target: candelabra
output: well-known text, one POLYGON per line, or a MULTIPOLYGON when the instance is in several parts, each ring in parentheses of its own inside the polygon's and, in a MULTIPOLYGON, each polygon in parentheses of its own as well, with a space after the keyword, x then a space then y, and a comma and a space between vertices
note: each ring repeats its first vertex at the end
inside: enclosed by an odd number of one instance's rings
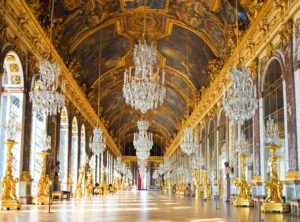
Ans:
POLYGON ((82 186, 84 179, 85 171, 85 167, 84 165, 80 167, 79 172, 78 180, 76 186, 76 197, 77 199, 81 199, 83 195, 82 186))
POLYGON ((85 181, 85 186, 84 184, 85 190, 85 198, 87 199, 91 199, 93 188, 93 171, 91 167, 90 167, 87 172, 87 179, 85 181))
POLYGON ((49 177, 46 173, 46 164, 47 156, 50 154, 46 151, 42 151, 41 153, 42 159, 42 169, 39 181, 38 182, 38 186, 37 195, 34 199, 33 197, 33 203, 36 204, 43 204, 41 205, 48 204, 52 204, 52 199, 49 195, 49 191, 51 183, 51 181, 49 177))
POLYGON ((204 195, 204 199, 206 199, 210 200, 211 198, 211 193, 210 186, 208 180, 208 174, 206 169, 202 169, 201 175, 202 179, 202 182, 205 189, 204 192, 205 190, 204 195))
POLYGON ((198 172, 200 165, 200 160, 196 157, 195 156, 192 160, 192 164, 193 172, 194 183, 196 187, 195 195, 195 199, 200 199, 201 197, 201 183, 199 179, 198 173, 199 171, 198 172))
POLYGON ((12 171, 13 153, 12 151, 13 147, 18 143, 14 140, 19 133, 21 129, 20 125, 17 121, 16 119, 16 115, 14 113, 10 113, 8 122, 6 126, 4 126, 4 130, 5 130, 7 136, 7 140, 3 143, 7 146, 7 152, 6 169, 4 175, 1 182, 2 182, 2 192, 0 202, 0 208, 3 209, 17 209, 19 210, 21 206, 20 202, 17 200, 16 191, 16 185, 19 181, 19 179, 17 178, 13 178, 12 171))
POLYGON ((3 178, 2 179, 2 191, 0 203, 1 209, 18 209, 18 211, 21 207, 21 203, 17 200, 16 191, 16 183, 20 182, 17 178, 13 178, 12 171, 12 164, 13 156, 12 149, 15 144, 17 144, 18 143, 12 140, 7 140, 7 141, 3 143, 6 145, 8 150, 7 151, 6 170, 3 178))
POLYGON ((261 208, 263 212, 288 212, 289 210, 288 206, 284 203, 282 191, 283 191, 283 185, 279 178, 278 173, 278 167, 277 162, 279 157, 276 152, 281 146, 282 140, 279 138, 278 127, 270 117, 267 123, 267 128, 266 126, 265 136, 266 148, 269 149, 271 155, 270 156, 271 165, 270 168, 271 176, 270 181, 265 181, 264 185, 267 190, 267 197, 263 204, 261 208))
MULTIPOLYGON (((256 95, 256 88, 251 77, 249 69, 245 67, 236 68, 236 67, 232 69, 231 77, 232 85, 226 90, 224 90, 223 106, 226 114, 230 119, 238 123, 238 141, 239 147, 241 144, 241 126, 245 120, 251 119, 255 113, 258 107, 258 103, 256 95)), ((238 188, 238 197, 235 202, 233 206, 253 206, 253 201, 250 196, 250 186, 246 180, 245 171, 245 155, 242 150, 240 153, 240 176, 239 183, 236 179, 236 184, 238 188)))

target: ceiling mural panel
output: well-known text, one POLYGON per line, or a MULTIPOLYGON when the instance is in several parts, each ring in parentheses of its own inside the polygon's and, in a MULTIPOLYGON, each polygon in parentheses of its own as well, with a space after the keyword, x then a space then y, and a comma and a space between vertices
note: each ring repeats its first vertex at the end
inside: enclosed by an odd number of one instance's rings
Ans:
POLYGON ((214 58, 214 54, 204 41, 200 37, 194 33, 178 25, 173 25, 173 29, 171 35, 167 36, 161 40, 159 46, 159 50, 162 56, 166 58, 165 64, 173 69, 185 74, 193 83, 196 87, 198 89, 205 85, 208 73, 208 60, 214 58))
POLYGON ((74 57, 78 59, 81 63, 82 70, 80 78, 80 83, 85 84, 89 87, 97 80, 99 76, 98 72, 99 68, 99 63, 101 62, 101 73, 104 73, 121 67, 124 65, 124 61, 123 57, 130 51, 130 41, 123 36, 116 34, 116 28, 114 24, 112 24, 94 33, 82 41, 80 45, 76 48, 72 54, 74 57), (101 61, 100 60, 99 52, 100 46, 100 37, 101 39, 101 61))

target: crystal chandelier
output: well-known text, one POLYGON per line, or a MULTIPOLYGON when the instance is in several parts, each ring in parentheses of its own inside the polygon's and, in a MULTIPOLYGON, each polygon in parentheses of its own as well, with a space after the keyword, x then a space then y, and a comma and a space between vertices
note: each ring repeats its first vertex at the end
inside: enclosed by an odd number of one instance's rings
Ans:
POLYGON ((157 108, 158 104, 162 104, 164 99, 166 95, 166 89, 164 85, 165 83, 165 73, 163 69, 162 73, 162 79, 159 75, 160 73, 159 68, 154 75, 152 70, 153 69, 149 70, 144 67, 141 69, 145 69, 141 73, 137 71, 141 68, 135 67, 135 71, 132 75, 132 69, 131 67, 125 70, 124 77, 123 95, 127 104, 131 106, 131 107, 144 113, 151 109, 157 108))
POLYGON ((245 67, 239 69, 236 67, 234 67, 230 76, 232 81, 232 85, 226 90, 224 90, 224 95, 223 104, 224 110, 229 118, 241 124, 246 120, 251 119, 255 113, 255 112, 258 107, 258 103, 256 95, 256 88, 253 83, 250 73, 249 69, 245 67))
POLYGON ((46 151, 51 149, 51 136, 50 136, 45 133, 44 134, 40 141, 41 145, 41 151, 46 151))
POLYGON ((192 128, 185 128, 184 130, 184 134, 182 138, 181 139, 180 146, 183 152, 189 156, 191 154, 195 152, 198 146, 197 145, 195 141, 193 130, 192 128))
POLYGON ((99 126, 99 128, 94 128, 93 131, 93 137, 90 143, 90 148, 91 146, 92 151, 94 154, 99 155, 103 153, 106 147, 106 139, 104 135, 103 137, 102 130, 99 126))
POLYGON ((157 62, 156 59, 157 54, 157 50, 154 43, 148 45, 145 39, 146 31, 146 14, 144 11, 144 30, 142 39, 139 43, 135 45, 133 61, 135 62, 134 73, 131 67, 125 70, 124 74, 124 78, 123 95, 127 104, 131 106, 131 107, 144 113, 151 109, 157 108, 157 106, 162 104, 164 99, 166 95, 165 80, 165 73, 163 69, 161 73, 159 67, 155 73, 154 68, 157 62))
POLYGON ((264 134, 265 142, 268 145, 275 145, 281 147, 283 143, 283 141, 279 136, 279 132, 277 124, 276 125, 274 121, 269 115, 269 119, 267 120, 265 132, 264 134))
POLYGON ((134 138, 133 143, 134 147, 136 150, 136 154, 139 159, 144 160, 148 159, 148 158, 150 155, 150 151, 153 145, 153 137, 152 133, 148 133, 147 130, 149 126, 149 122, 148 121, 140 120, 137 125, 138 125, 139 132, 138 133, 134 133, 134 138))
POLYGON ((7 123, 4 127, 4 129, 6 132, 6 136, 8 141, 15 141, 17 136, 18 136, 21 131, 21 126, 19 122, 18 122, 16 118, 16 114, 12 112, 11 112, 9 116, 8 122, 7 123))
POLYGON ((60 74, 60 68, 58 64, 52 61, 44 60, 39 65, 39 73, 38 75, 40 80, 37 84, 35 77, 33 82, 31 91, 29 92, 30 100, 33 104, 33 108, 37 113, 39 115, 43 116, 44 113, 47 116, 52 115, 56 115, 61 108, 65 105, 65 98, 63 94, 64 92, 64 84, 61 85, 61 93, 57 91, 58 87, 58 78, 60 74))
POLYGON ((48 58, 39 64, 39 73, 33 78, 31 91, 29 92, 30 100, 33 104, 33 110, 35 110, 39 116, 43 116, 44 114, 47 116, 52 115, 56 115, 59 111, 65 104, 65 98, 63 94, 64 92, 64 81, 61 82, 61 94, 58 90, 60 70, 60 66, 54 61, 49 60, 51 54, 52 34, 53 22, 54 4, 54 0, 52 1, 51 14, 50 34, 49 47, 49 51, 48 58), (38 77, 40 79, 35 79, 38 77))

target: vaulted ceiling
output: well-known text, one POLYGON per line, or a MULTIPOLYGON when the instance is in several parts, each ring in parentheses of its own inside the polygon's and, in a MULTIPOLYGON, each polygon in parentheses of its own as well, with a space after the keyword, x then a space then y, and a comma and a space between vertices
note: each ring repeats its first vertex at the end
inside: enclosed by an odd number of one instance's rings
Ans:
MULTIPOLYGON (((110 132, 121 149, 132 145, 133 133, 137 130, 136 123, 141 117, 141 113, 126 105, 122 95, 123 77, 124 69, 132 64, 133 46, 141 37, 143 30, 143 18, 145 12, 147 17, 146 23, 147 39, 156 42, 159 53, 158 57, 159 65, 165 69, 166 77, 167 96, 162 106, 145 114, 143 118, 150 120, 150 130, 154 135, 154 146, 164 149, 177 132, 184 117, 192 110, 195 99, 199 97, 199 90, 208 85, 208 62, 213 59, 226 57, 234 46, 232 27, 235 23, 235 1, 227 0, 148 0, 144 11, 144 0, 64 0, 55 2, 55 12, 54 43, 69 68, 88 99, 96 110, 99 86, 100 87, 101 117, 110 132), (101 46, 101 60, 98 54, 101 46), (98 67, 101 62, 100 76, 98 67)), ((49 0, 28 0, 29 4, 42 25, 47 30, 49 26, 49 0)), ((247 5, 244 0, 239 7, 239 24, 245 27, 248 22, 246 10, 242 7, 247 5)))

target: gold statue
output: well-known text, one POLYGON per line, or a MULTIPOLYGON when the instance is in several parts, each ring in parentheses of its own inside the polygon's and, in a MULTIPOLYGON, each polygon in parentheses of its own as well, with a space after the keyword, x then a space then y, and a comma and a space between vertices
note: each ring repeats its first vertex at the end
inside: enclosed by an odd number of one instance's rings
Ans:
POLYGON ((7 140, 7 141, 3 143, 6 144, 8 149, 7 152, 7 156, 6 171, 3 178, 2 179, 2 191, 0 203, 1 209, 15 209, 19 210, 21 207, 21 205, 16 196, 16 183, 20 182, 17 178, 13 178, 12 171, 12 162, 13 156, 12 149, 15 144, 17 144, 18 143, 12 140, 7 140))
POLYGON ((93 188, 93 175, 92 168, 89 168, 87 172, 87 180, 85 182, 85 198, 87 199, 91 199, 93 188))
POLYGON ((45 151, 43 151, 41 152, 42 160, 42 170, 38 184, 37 196, 34 198, 33 199, 33 204, 47 204, 52 203, 52 199, 51 198, 49 202, 49 192, 51 181, 47 174, 46 173, 46 162, 47 156, 49 153, 45 151))
POLYGON ((196 187, 195 194, 195 199, 200 199, 201 195, 201 185, 199 180, 198 173, 196 169, 194 169, 193 172, 194 179, 194 183, 196 187))
POLYGON ((79 175, 78 180, 76 186, 76 198, 81 199, 83 195, 82 189, 82 185, 84 178, 85 170, 85 166, 81 166, 79 170, 79 175))
POLYGON ((288 207, 284 202, 283 197, 282 199, 283 193, 282 195, 283 186, 282 182, 279 179, 278 174, 278 170, 277 161, 279 158, 279 156, 275 154, 277 149, 280 147, 276 145, 271 145, 266 147, 271 151, 271 155, 270 157, 271 161, 271 176, 270 181, 266 181, 264 184, 266 189, 267 189, 267 197, 262 206, 261 205, 261 210, 264 212, 288 212, 288 207))
POLYGON ((251 187, 250 183, 247 182, 246 177, 246 171, 245 163, 246 155, 243 153, 240 154, 241 170, 241 179, 236 178, 234 181, 234 183, 236 186, 238 190, 238 195, 236 199, 234 201, 234 206, 243 206, 250 207, 254 206, 254 203, 252 199, 251 200, 251 195, 250 191, 251 187))
POLYGON ((209 184, 207 178, 208 175, 207 170, 203 169, 202 168, 202 173, 201 173, 203 184, 205 189, 204 196, 205 199, 211 199, 211 192, 209 184))

